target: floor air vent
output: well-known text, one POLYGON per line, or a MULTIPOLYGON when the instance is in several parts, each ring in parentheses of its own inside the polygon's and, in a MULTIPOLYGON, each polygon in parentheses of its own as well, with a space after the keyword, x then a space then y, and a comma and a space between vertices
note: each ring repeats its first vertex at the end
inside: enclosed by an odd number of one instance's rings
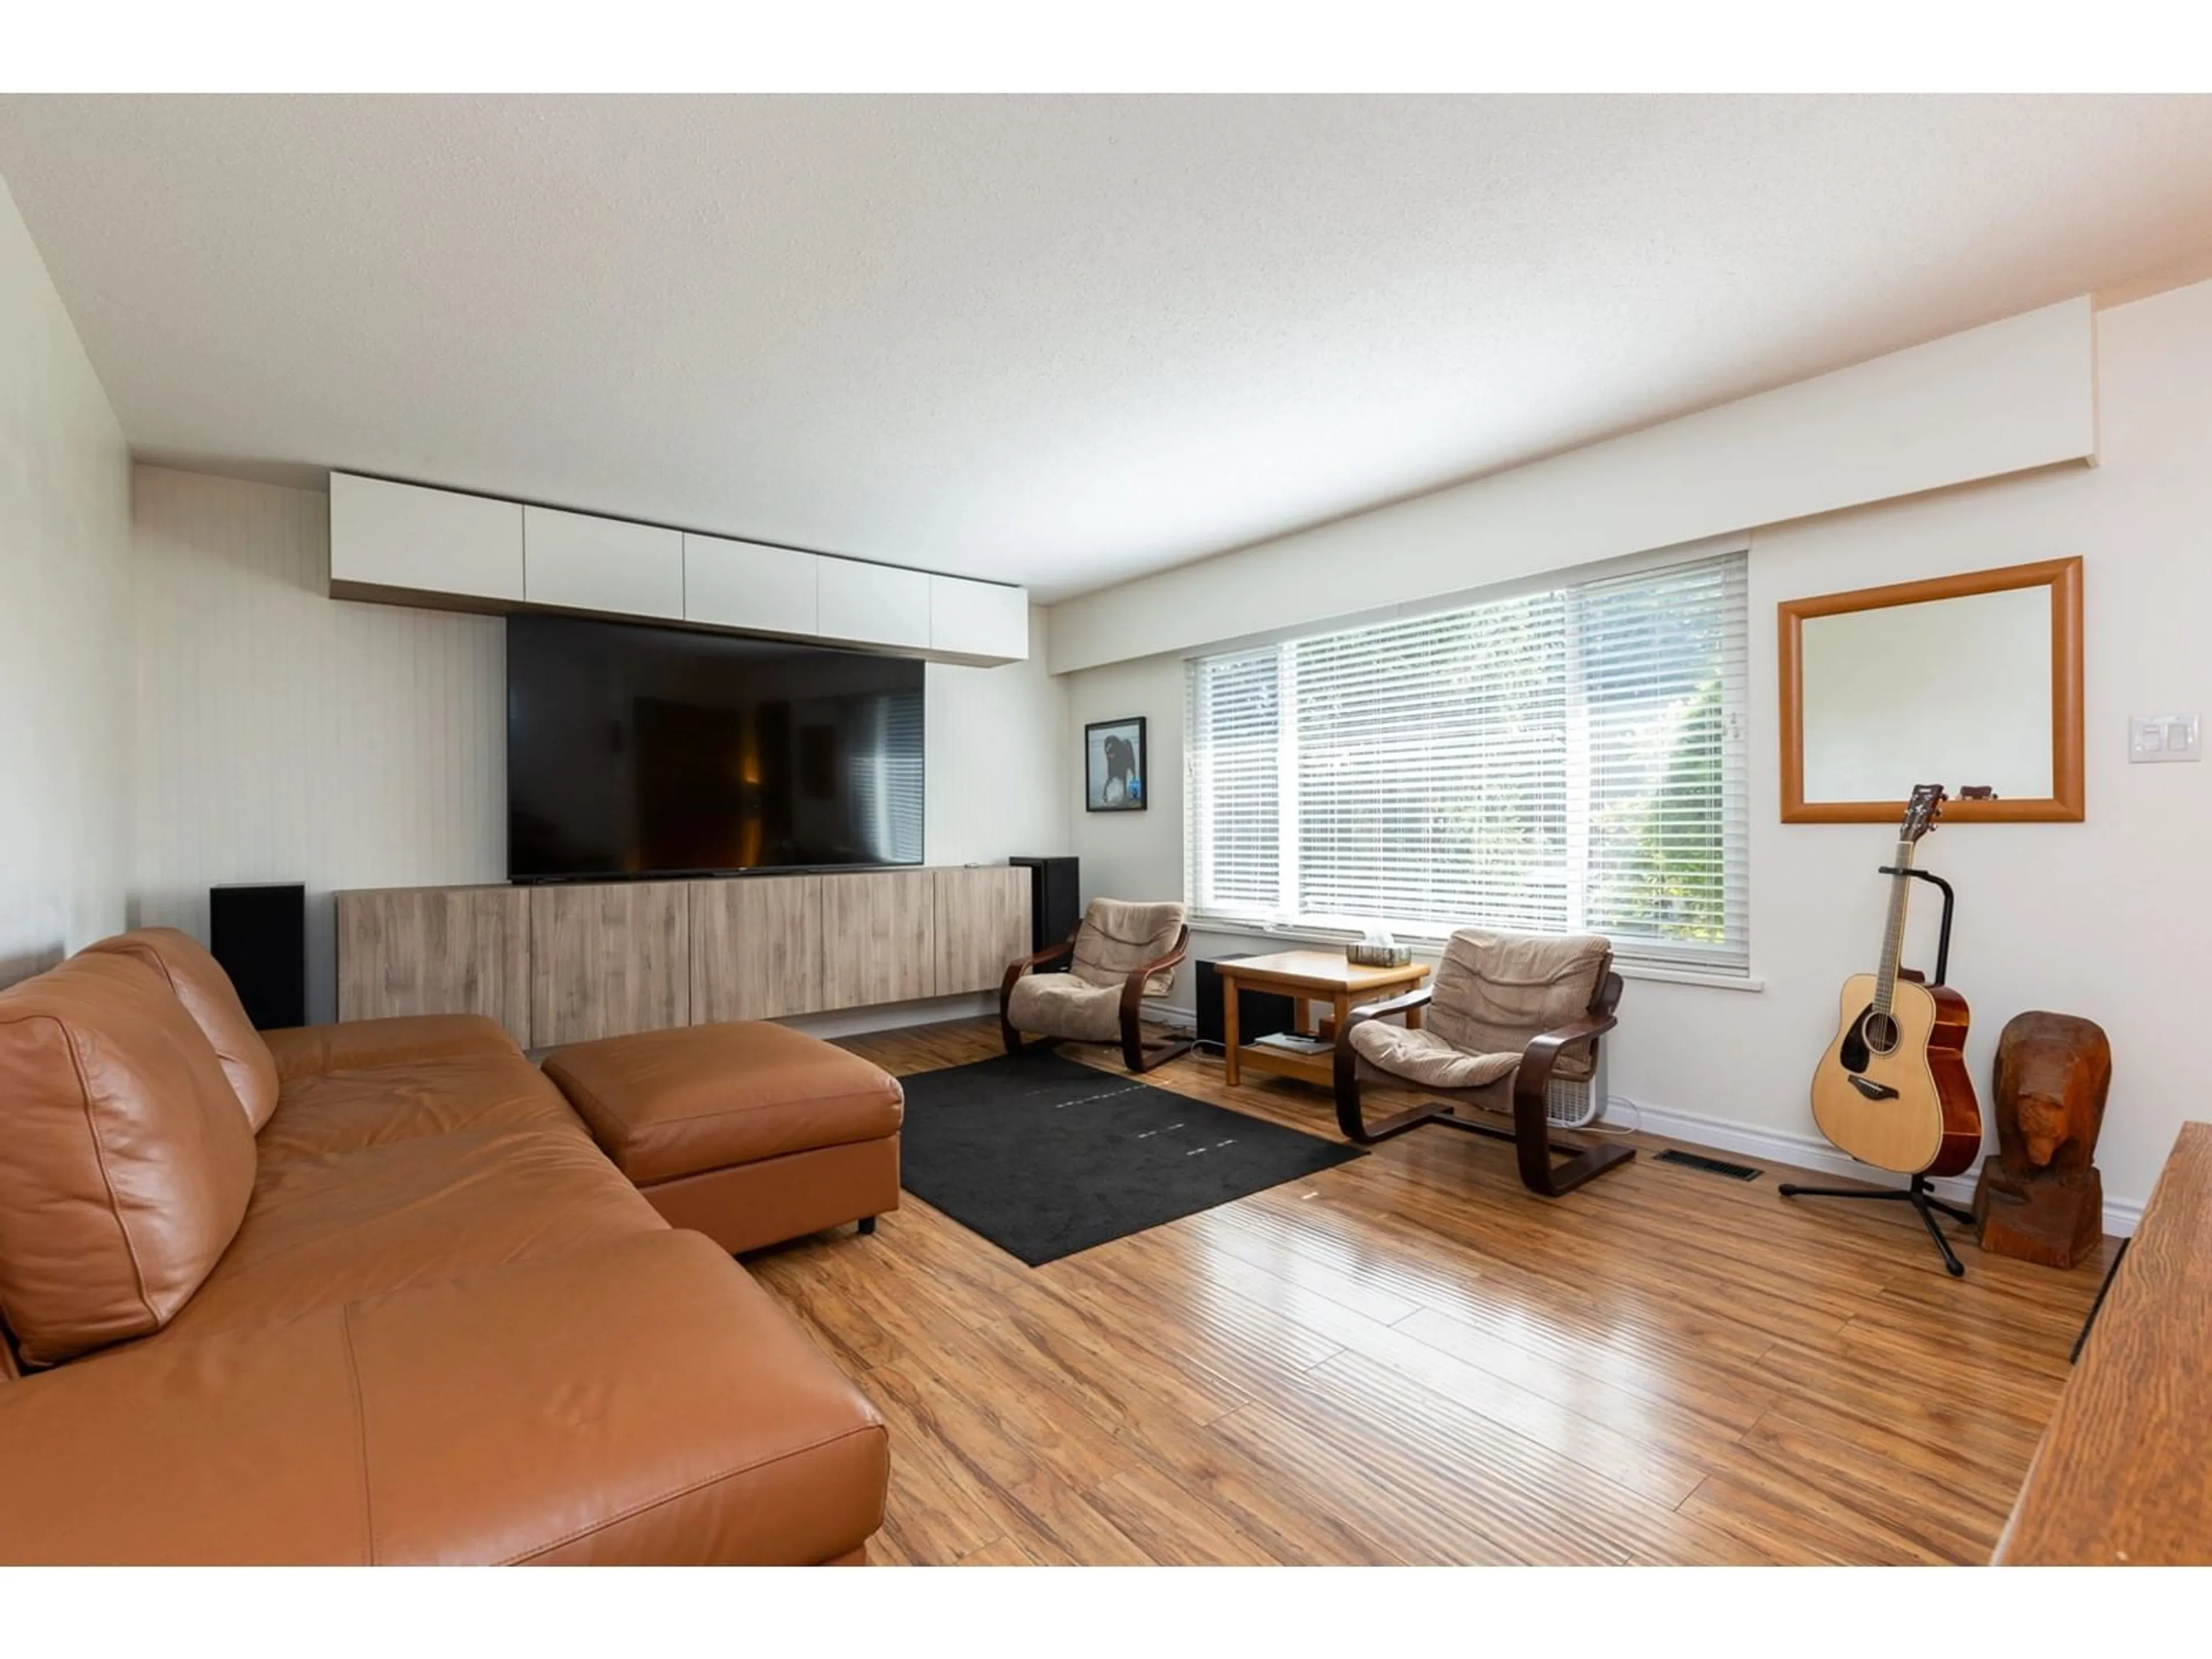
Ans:
POLYGON ((1726 1161, 1701 1155, 1668 1149, 1656 1154, 1656 1160, 1747 1182, 1757 1179, 1763 1171, 1754 1167, 1726 1161))

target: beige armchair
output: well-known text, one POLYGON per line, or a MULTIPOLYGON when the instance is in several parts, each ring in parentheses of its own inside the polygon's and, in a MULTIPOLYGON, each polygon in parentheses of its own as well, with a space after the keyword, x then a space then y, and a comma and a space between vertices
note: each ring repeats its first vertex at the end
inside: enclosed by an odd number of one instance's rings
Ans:
POLYGON ((1431 985, 1413 993, 1355 1010, 1335 1039, 1334 1083, 1339 1123, 1347 1138, 1364 1145, 1431 1121, 1516 1142, 1521 1179, 1532 1191, 1553 1198, 1634 1157, 1632 1148, 1619 1144, 1587 1146, 1553 1139, 1546 1103, 1552 1079, 1589 1079, 1595 1072, 1598 1038, 1613 1027, 1623 981, 1611 969, 1610 943, 1597 936, 1547 937, 1466 929, 1452 934, 1431 985), (1368 1083, 1434 1097, 1370 1124, 1362 1110, 1361 1087, 1368 1083), (1484 1120, 1483 1113, 1510 1113, 1510 1127, 1484 1120))
POLYGON ((1139 903, 1102 898, 1092 901, 1077 930, 1060 944, 1008 965, 1000 995, 1002 1035, 1008 1054, 1023 1051, 1024 1032, 1036 1033, 1044 1041, 1120 1042, 1127 1070, 1139 1073, 1190 1049, 1190 1040, 1163 1038, 1146 1044, 1141 1031, 1143 999, 1165 995, 1188 946, 1185 908, 1175 903, 1139 903), (1063 963, 1065 971, 1042 971, 1054 963, 1063 963))

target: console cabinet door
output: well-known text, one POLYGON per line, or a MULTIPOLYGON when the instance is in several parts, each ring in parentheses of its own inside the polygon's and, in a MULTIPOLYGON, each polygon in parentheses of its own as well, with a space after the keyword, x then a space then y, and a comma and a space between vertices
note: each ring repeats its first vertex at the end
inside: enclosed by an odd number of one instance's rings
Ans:
POLYGON ((935 908, 936 994, 951 995, 998 988, 1008 963, 1030 951, 1030 872, 1025 868, 988 866, 936 870, 935 908))
POLYGON ((825 1008, 841 1009, 925 999, 937 994, 934 935, 934 871, 915 870, 824 875, 822 878, 825 1008))
POLYGON ((757 877, 739 879, 696 881, 690 884, 691 1016, 694 1023, 768 1019, 817 1012, 824 1008, 822 892, 824 880, 818 877, 757 877))
POLYGON ((544 1047, 688 1024, 690 1018, 688 883, 639 882, 618 884, 541 886, 529 889, 532 972, 531 1029, 533 1044, 544 1047))
POLYGON ((528 890, 503 886, 353 890, 337 893, 337 1017, 342 1022, 422 1014, 478 1013, 491 1017, 526 1048, 532 1044, 528 890))

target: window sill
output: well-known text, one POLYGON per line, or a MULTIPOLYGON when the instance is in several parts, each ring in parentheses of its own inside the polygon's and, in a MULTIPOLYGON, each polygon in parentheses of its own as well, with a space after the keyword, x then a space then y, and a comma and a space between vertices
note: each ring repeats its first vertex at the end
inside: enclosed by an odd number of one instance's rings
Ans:
POLYGON ((1626 980, 1637 980, 1741 992, 1760 993, 1765 989, 1765 979, 1753 975, 1725 975, 1654 964, 1641 964, 1615 960, 1614 969, 1626 980))
MULTIPOLYGON (((1349 936, 1319 929, 1267 928, 1195 917, 1189 924, 1193 935, 1266 944, 1285 949, 1304 946, 1342 947, 1349 936)), ((1760 994, 1765 988, 1764 978, 1703 971, 1689 968, 1616 960, 1613 965, 1623 979, 1760 994)), ((1412 940, 1415 958, 1433 963, 1441 954, 1442 941, 1412 940)))

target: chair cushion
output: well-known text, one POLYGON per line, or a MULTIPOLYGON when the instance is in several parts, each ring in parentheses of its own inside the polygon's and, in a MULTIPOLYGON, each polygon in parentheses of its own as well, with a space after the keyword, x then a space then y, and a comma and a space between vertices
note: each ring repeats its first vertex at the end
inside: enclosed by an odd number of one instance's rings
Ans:
POLYGON ((263 1167, 301 1158, 356 1151, 410 1139, 489 1128, 559 1127, 580 1135, 583 1129, 574 1111, 540 1072, 508 1043, 504 1051, 478 1052, 298 1078, 285 1084, 276 1115, 259 1136, 258 1151, 263 1167))
POLYGON ((1429 1030, 1409 1030, 1384 1019, 1368 1019, 1351 1027, 1350 1042, 1364 1060, 1398 1078, 1437 1089, 1480 1088, 1510 1076, 1518 1067, 1522 1053, 1472 1053, 1455 1048, 1429 1030))
MULTIPOLYGON (((1096 986, 1110 986, 1118 990, 1133 971, 1167 954, 1173 947, 1187 921, 1185 907, 1176 902, 1139 903, 1099 897, 1090 903, 1073 950, 1072 976, 1096 986)), ((1164 995, 1171 987, 1171 976, 1157 974, 1146 981, 1146 995, 1164 995)))
POLYGON ((1089 982, 1071 973, 1031 973, 1017 981, 1007 1003, 1007 1019, 1018 1030, 1080 1042, 1116 1042, 1121 1036, 1119 1009, 1123 981, 1117 980, 1108 985, 1089 982))
POLYGON ((165 1327, 187 1303, 230 1243, 246 1212, 256 1171, 254 1136, 215 1051, 161 973, 134 952, 88 952, 0 993, 0 1306, 28 1364, 46 1364, 165 1327))
POLYGON ((770 1023, 732 1022, 637 1034, 571 1045, 547 1055, 544 1069, 579 1111, 607 1155, 632 1182, 646 1183, 821 1147, 887 1137, 899 1131, 904 1097, 899 1083, 878 1066, 820 1040, 770 1023))
MULTIPOLYGON (((1610 953, 1609 941, 1597 935, 1545 936, 1464 929, 1451 935, 1432 982, 1432 996, 1425 1023, 1428 1031, 1455 1049, 1474 1054, 1521 1054, 1534 1036, 1574 1023, 1585 1016, 1610 953)), ((1588 1077, 1592 1066, 1585 1049, 1561 1054, 1554 1074, 1562 1078, 1588 1077)))
POLYGON ((402 1016, 276 1030, 262 1034, 283 1083, 336 1072, 355 1072, 441 1057, 477 1054, 520 1055, 522 1050, 498 1022, 479 1013, 402 1016))
POLYGON ((227 973, 205 948, 187 934, 171 927, 145 927, 104 939, 85 948, 134 956, 158 972, 214 1048, 252 1129, 258 1132, 276 1108, 279 1087, 277 1069, 269 1048, 247 1015, 227 973))

